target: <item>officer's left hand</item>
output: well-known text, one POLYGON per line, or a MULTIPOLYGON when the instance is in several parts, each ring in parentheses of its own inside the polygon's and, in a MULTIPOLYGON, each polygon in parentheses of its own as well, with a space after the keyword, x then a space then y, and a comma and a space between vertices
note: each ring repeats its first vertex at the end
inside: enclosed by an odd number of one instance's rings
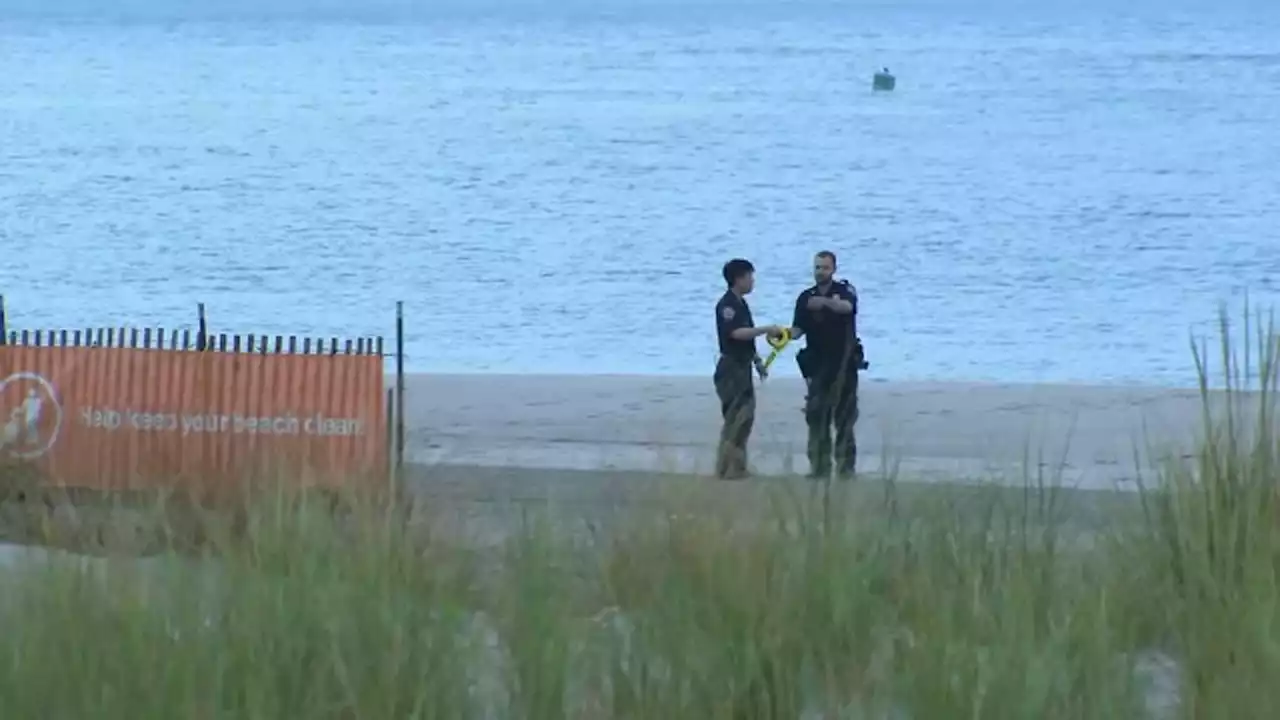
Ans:
POLYGON ((812 296, 807 302, 807 308, 810 310, 819 310, 827 307, 828 303, 827 297, 819 296, 812 296))

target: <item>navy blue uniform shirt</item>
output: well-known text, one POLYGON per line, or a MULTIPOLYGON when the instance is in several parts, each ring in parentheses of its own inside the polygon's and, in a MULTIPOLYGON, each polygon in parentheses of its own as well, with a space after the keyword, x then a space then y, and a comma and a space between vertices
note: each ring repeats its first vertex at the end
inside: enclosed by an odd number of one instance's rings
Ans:
POLYGON ((817 356, 816 360, 823 363, 841 360, 851 348, 856 339, 856 321, 858 300, 855 289, 844 280, 831 282, 825 292, 816 285, 803 291, 797 298, 792 325, 804 331, 808 348, 817 356), (816 296, 842 299, 851 302, 854 310, 849 314, 841 314, 829 309, 810 310, 807 306, 809 299, 816 296))
POLYGON ((728 290, 717 303, 715 308, 717 333, 720 351, 723 356, 737 361, 750 362, 756 355, 755 339, 739 340, 731 338, 732 331, 742 328, 754 328, 754 323, 750 309, 745 300, 728 290))

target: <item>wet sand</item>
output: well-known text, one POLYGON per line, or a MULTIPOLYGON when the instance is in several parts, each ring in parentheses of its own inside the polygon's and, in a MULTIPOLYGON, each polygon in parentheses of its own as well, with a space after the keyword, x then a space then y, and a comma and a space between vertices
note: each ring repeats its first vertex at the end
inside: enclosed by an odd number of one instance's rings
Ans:
MULTIPOLYGON (((1037 476, 1089 489, 1134 488, 1139 469, 1157 455, 1182 455, 1191 447, 1201 423, 1202 404, 1198 391, 1157 388, 1013 384, 935 383, 880 383, 863 380, 858 428, 861 473, 875 474, 894 469, 905 480, 1002 479, 1016 484, 1037 476)), ((639 376, 511 376, 477 375, 412 375, 406 378, 407 460, 429 466, 619 471, 699 475, 712 469, 720 418, 710 378, 639 376)), ((752 463, 757 476, 785 476, 806 472, 802 381, 777 377, 760 386, 757 419, 751 443, 752 463)))

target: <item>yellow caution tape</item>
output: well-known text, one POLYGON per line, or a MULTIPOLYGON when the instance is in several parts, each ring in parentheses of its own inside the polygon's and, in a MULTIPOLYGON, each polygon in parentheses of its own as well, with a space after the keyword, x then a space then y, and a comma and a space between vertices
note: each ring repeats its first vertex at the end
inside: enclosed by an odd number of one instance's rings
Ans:
POLYGON ((775 338, 768 338, 767 341, 773 350, 763 363, 765 369, 767 370, 779 354, 785 349, 792 339, 789 328, 783 328, 781 335, 775 338))

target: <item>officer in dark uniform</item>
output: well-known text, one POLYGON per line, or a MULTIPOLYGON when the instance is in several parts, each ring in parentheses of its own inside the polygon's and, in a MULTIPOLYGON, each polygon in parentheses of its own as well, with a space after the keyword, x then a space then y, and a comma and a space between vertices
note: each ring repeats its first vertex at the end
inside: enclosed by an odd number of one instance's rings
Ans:
POLYGON ((745 297, 754 288, 754 268, 748 260, 734 258, 723 266, 723 276, 728 288, 715 306, 716 324, 720 355, 714 375, 714 383, 721 407, 723 423, 717 454, 716 473, 720 478, 737 479, 747 476, 747 443, 754 423, 755 405, 754 381, 752 375, 752 365, 763 379, 768 375, 755 346, 755 339, 761 335, 778 336, 782 330, 776 326, 756 328, 745 297))
POLYGON ((834 453, 837 474, 842 478, 851 478, 855 472, 857 451, 854 428, 858 415, 858 371, 867 367, 856 329, 857 301, 856 290, 845 281, 835 281, 836 255, 829 251, 821 251, 814 258, 814 286, 800 293, 795 305, 792 338, 807 337, 806 346, 796 357, 808 386, 805 411, 808 428, 808 455, 812 478, 830 478, 834 453), (835 442, 833 454, 831 425, 835 426, 835 442))

